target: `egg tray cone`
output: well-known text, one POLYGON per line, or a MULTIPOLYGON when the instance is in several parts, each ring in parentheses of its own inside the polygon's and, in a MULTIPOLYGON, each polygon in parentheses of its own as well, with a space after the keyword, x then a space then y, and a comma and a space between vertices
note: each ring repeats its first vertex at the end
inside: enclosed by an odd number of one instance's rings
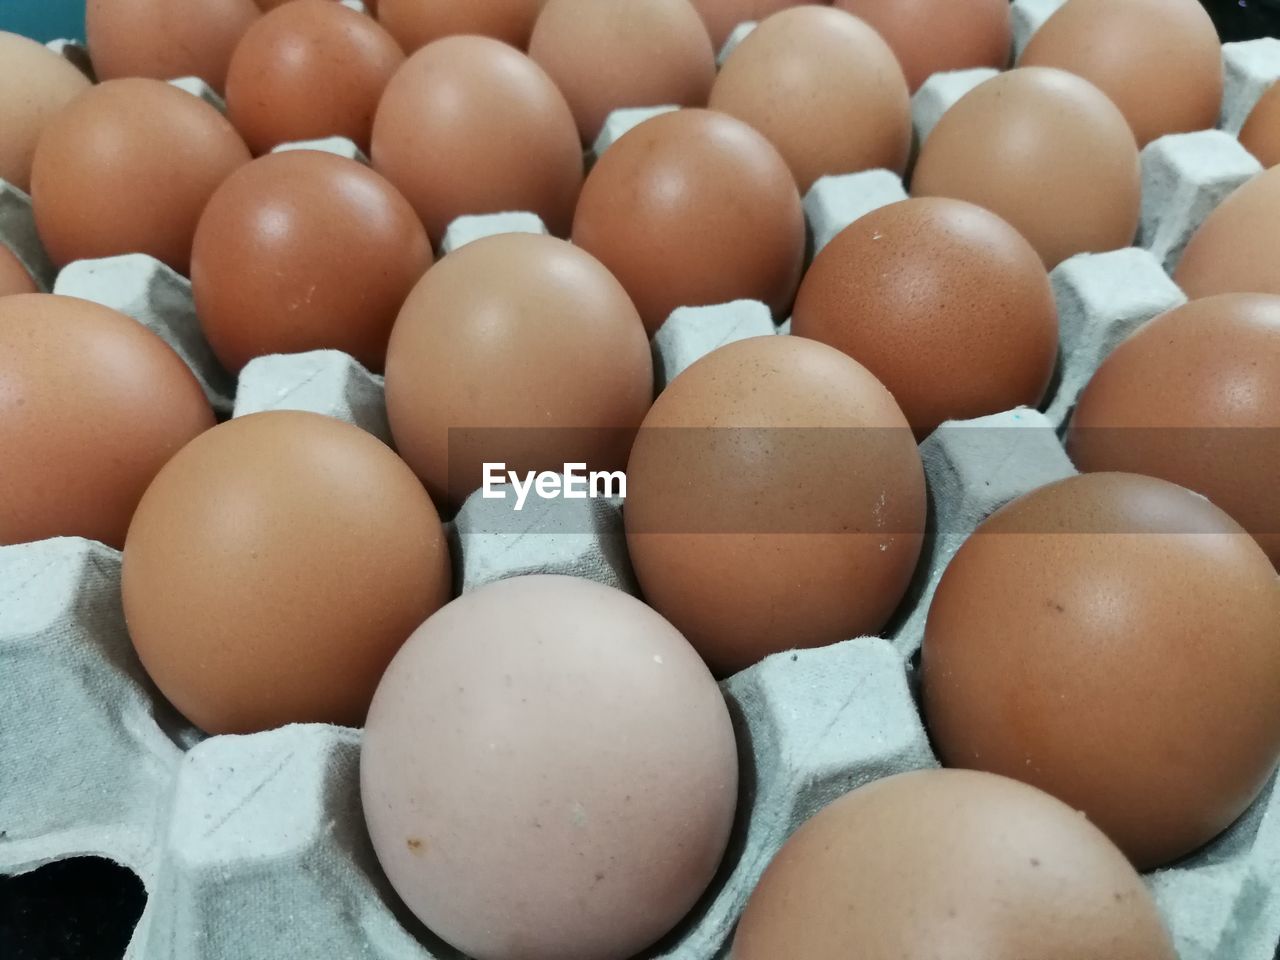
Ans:
MULTIPOLYGON (((253 958, 455 958, 460 955, 425 930, 400 904, 375 861, 361 814, 358 785, 359 731, 322 725, 296 725, 255 735, 203 737, 171 709, 142 670, 125 630, 119 592, 120 554, 96 542, 57 539, 0 548, 0 872, 15 876, 72 856, 102 855, 136 872, 150 896, 126 955, 137 960, 249 960, 253 958)), ((935 526, 907 599, 884 639, 855 639, 826 648, 777 655, 723 682, 742 753, 740 814, 720 874, 692 915, 644 957, 701 960, 724 956, 734 924, 760 874, 790 832, 827 803, 869 780, 935 764, 914 699, 912 659, 921 642, 926 609, 942 571, 968 533, 993 509, 1023 493, 1074 472, 1058 438, 1081 389, 1106 354, 1137 325, 1184 300, 1167 275, 1191 232, 1228 191, 1258 170, 1232 137, 1262 89, 1280 74, 1280 40, 1226 45, 1227 91, 1222 130, 1164 138, 1143 152, 1144 208, 1138 248, 1072 258, 1051 273, 1062 329, 1062 370, 1043 412, 1022 409, 946 426, 921 444, 935 526)), ((112 305, 157 331, 185 358, 218 410, 239 416, 265 409, 304 409, 339 417, 388 438, 381 379, 334 351, 255 359, 233 383, 198 334, 188 281, 146 256, 74 263, 57 276, 55 291, 112 305)), ((1280 794, 1274 779, 1245 815, 1204 850, 1146 877, 1184 960, 1271 960, 1280 936, 1280 794)), ((570 573, 634 592, 617 503, 537 500, 515 526, 497 524, 493 502, 473 496, 449 525, 459 590, 527 572, 570 573)), ((659 375, 668 381, 698 357, 731 340, 768 332, 759 304, 678 310, 654 339, 659 375)), ((857 216, 905 196, 893 173, 875 171, 819 180, 804 203, 817 247, 857 216)), ((28 197, 0 182, 0 241, 13 248, 47 290, 55 274, 36 238, 28 197)), ((923 131, 979 77, 934 76, 916 96, 917 128, 923 131)), ((454 246, 493 231, 537 228, 530 220, 475 217, 455 231, 454 246)), ((1013 9, 1022 43, 1062 0, 1018 0, 1013 9)))

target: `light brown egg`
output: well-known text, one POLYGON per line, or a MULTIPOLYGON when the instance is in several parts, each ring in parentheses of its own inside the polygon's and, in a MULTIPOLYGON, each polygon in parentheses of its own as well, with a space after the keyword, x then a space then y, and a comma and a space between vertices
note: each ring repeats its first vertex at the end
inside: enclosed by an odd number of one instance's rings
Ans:
POLYGON ((140 497, 160 468, 187 442, 214 425, 214 413, 191 372, 164 342, 134 320, 98 304, 61 296, 31 294, 0 297, 0 444, 5 466, 0 471, 0 545, 76 535, 119 548, 140 497))
MULTIPOLYGON (((257 0, 258 5, 264 12, 272 10, 292 0, 257 0)), ((376 0, 363 0, 363 4, 366 10, 371 14, 376 15, 378 5, 376 0)))
POLYGON ((715 59, 705 26, 687 0, 551 0, 539 16, 529 43, 529 56, 543 68, 565 96, 573 112, 582 142, 589 144, 595 140, 608 114, 615 108, 666 105, 705 106, 716 74, 715 59))
POLYGON ((950 0, 837 0, 835 6, 856 15, 875 29, 892 49, 903 68, 910 90, 914 93, 932 73, 980 67, 1004 69, 1010 61, 1012 44, 1010 5, 1006 0, 966 0, 962 4, 950 0))
POLYGON ((380 21, 395 37, 405 51, 411 53, 430 43, 448 36, 462 34, 488 36, 520 48, 526 45, 538 14, 546 0, 378 0, 377 13, 380 21))
POLYGON ((438 515, 417 479, 386 445, 361 429, 319 414, 274 411, 232 419, 193 441, 160 472, 139 504, 124 547, 122 594, 128 630, 144 667, 162 692, 192 723, 211 734, 257 732, 291 723, 318 722, 360 726, 383 670, 414 629, 450 598, 449 551, 438 515))
POLYGON ((229 122, 213 106, 160 80, 128 79, 104 82, 81 95, 49 124, 36 151, 32 177, 34 212, 39 234, 52 260, 62 266, 74 260, 134 253, 147 253, 186 274, 196 225, 206 202, 223 180, 250 158, 249 151, 229 122))
POLYGON ((1280 169, 1272 168, 1256 176, 1235 190, 1209 215, 1192 236, 1175 270, 1174 280, 1192 300, 1222 293, 1280 293, 1280 169))
POLYGON ((38 292, 38 288, 34 280, 23 264, 9 248, 0 243, 0 296, 38 292))
POLYGON ((893 394, 920 440, 946 420, 962 420, 1041 402, 1057 360, 1058 333, 1057 312, 1047 273, 1037 253, 1019 233, 993 213, 963 201, 923 197, 891 204, 856 220, 821 250, 802 282, 794 308, 792 333, 833 345, 864 365, 893 394))
POLYGON ((360 755, 361 799, 378 860, 406 904, 432 931, 478 960, 626 960, 664 934, 688 913, 712 879, 727 843, 737 800, 737 753, 729 712, 713 678, 680 633, 644 604, 616 589, 569 576, 529 576, 503 580, 462 596, 430 618, 395 657, 375 695, 360 755))
POLYGON ((567 234, 583 179, 583 156, 571 109, 545 72, 521 52, 489 38, 467 36, 442 39, 410 57, 391 81, 378 108, 372 136, 372 162, 412 203, 437 244, 451 221, 461 215, 526 210, 538 214, 554 234, 567 234))
POLYGON ((562 240, 515 232, 475 241, 441 259, 414 288, 396 321, 387 355, 387 409, 397 448, 439 501, 457 506, 484 481, 483 463, 507 463, 507 470, 563 472, 565 463, 586 463, 590 470, 620 470, 653 396, 652 359, 642 322, 622 286, 595 258, 562 240))
POLYGON ((1126 471, 1160 477, 1203 494, 1256 536, 1273 561, 1280 568, 1280 500, 1274 493, 1280 470, 1280 296, 1229 294, 1193 301, 1145 324, 1119 345, 1095 373, 1077 404, 1068 438, 1068 452, 1082 471, 1126 471))
POLYGON ((741 119, 765 135, 787 161, 802 193, 822 176, 884 167, 901 174, 905 169, 912 139, 910 99, 905 79, 892 51, 874 30, 855 17, 838 10, 819 6, 801 6, 774 14, 760 24, 730 55, 716 80, 709 103, 710 107, 741 119))
POLYGON ((573 220, 573 241, 600 259, 620 280, 636 304, 651 335, 676 307, 721 303, 744 298, 762 300, 779 317, 789 308, 801 275, 806 231, 800 197, 784 160, 762 135, 737 119, 712 111, 687 109, 655 116, 629 131, 600 158, 587 179, 573 220))
POLYGON ((90 86, 90 81, 68 61, 33 40, 0 30, 0 127, 4 132, 0 139, 0 178, 29 193, 32 160, 40 136, 52 117, 68 103, 90 86))
POLYGON ((359 162, 317 151, 291 151, 262 157, 239 169, 214 194, 201 217, 191 257, 193 293, 201 327, 222 364, 234 374, 255 356, 323 349, 343 350, 377 373, 382 370, 392 326, 410 290, 433 261, 427 235, 411 206, 388 181, 359 162))
POLYGON ((733 941, 731 960, 778 960, 784 956, 818 960, 898 960, 965 956, 990 960, 1075 960, 1104 957, 1108 960, 1175 960, 1176 955, 1152 898, 1137 873, 1105 835, 1075 811, 1046 794, 1006 778, 967 771, 925 770, 880 779, 842 796, 800 827, 769 865, 749 901, 733 941))
POLYGON ((1092 473, 1051 484, 1014 501, 985 520, 947 566, 929 610, 923 649, 923 707, 935 748, 945 764, 1003 774, 1040 787, 1078 809, 1108 834, 1141 870, 1151 868, 1190 853, 1231 824, 1251 803, 1280 761, 1280 580, 1263 550, 1239 525, 1201 496, 1162 480, 1121 473, 1092 473))
POLYGON ((1260 98, 1250 113, 1239 135, 1240 142, 1266 169, 1280 165, 1280 82, 1272 85, 1260 98))
POLYGON ((1211 129, 1217 125, 1223 95, 1223 64, 1219 38, 1209 14, 1197 0, 1068 0, 1035 33, 1019 58, 1019 66, 1057 67, 1079 75, 1093 83, 1119 107, 1131 126, 1140 147, 1165 134, 1211 129))
POLYGON ((405 57, 395 40, 371 18, 330 0, 293 0, 256 21, 236 48, 227 78, 227 114, 255 154, 262 154, 281 143, 343 135, 368 152, 375 111, 384 90, 405 57))
POLYGON ((908 424, 890 394, 867 370, 832 347, 799 337, 773 336, 737 341, 717 349, 685 370, 661 393, 644 422, 630 456, 625 521, 630 556, 646 600, 680 629, 719 676, 740 670, 775 652, 832 643, 878 631, 900 602, 919 556, 926 507, 922 462, 908 424))
POLYGON ((235 46, 261 12, 252 0, 89 0, 86 7, 86 33, 91 60, 99 80, 139 77, 167 80, 185 76, 197 76, 221 93, 235 46))
POLYGON ((805 0, 691 0, 692 4, 702 17, 710 34, 714 48, 719 52, 733 29, 741 23, 748 21, 759 21, 776 12, 805 2, 805 0))

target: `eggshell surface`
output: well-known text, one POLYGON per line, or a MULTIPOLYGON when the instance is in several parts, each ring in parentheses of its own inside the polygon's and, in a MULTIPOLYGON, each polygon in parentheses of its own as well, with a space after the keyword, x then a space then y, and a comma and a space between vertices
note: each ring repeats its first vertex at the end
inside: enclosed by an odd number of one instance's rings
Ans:
POLYGON ((1266 90, 1251 111, 1239 135, 1240 143, 1257 158, 1265 169, 1280 165, 1280 81, 1266 90))
POLYGON ((733 29, 745 21, 760 21, 778 11, 801 4, 805 0, 690 0, 701 16, 709 31, 714 48, 719 52, 733 29))
POLYGON ((411 53, 434 41, 448 36, 462 34, 488 36, 519 48, 526 46, 538 14, 547 0, 379 0, 377 11, 380 22, 397 40, 406 52, 411 53))
POLYGON ((28 293, 37 293, 38 289, 33 278, 18 258, 4 245, 0 243, 0 296, 28 293))
POLYGON ((5 465, 0 471, 0 544, 13 544, 61 536, 80 536, 119 548, 140 497, 160 468, 189 441, 214 425, 214 415, 198 383, 182 361, 163 341, 132 319, 106 307, 78 299, 40 294, 0 297, 0 447, 5 465))
POLYGON ((1262 549, 1239 525, 1205 499, 1166 481, 1124 473, 1083 474, 1039 489, 997 511, 967 540, 946 569, 929 610, 923 649, 923 707, 935 748, 945 764, 1004 774, 1042 788, 1087 815, 1143 870, 1192 852, 1231 824, 1250 804, 1280 761, 1280 581, 1262 549))
POLYGON ((12 33, 0 31, 0 127, 5 133, 0 139, 0 177, 24 192, 30 192, 31 165, 39 138, 52 117, 72 100, 90 86, 89 80, 69 62, 37 42, 12 33))
POLYGON ((1256 176, 1235 190, 1205 219, 1188 243, 1174 273, 1174 280, 1192 300, 1224 293, 1261 293, 1280 294, 1280 170, 1272 168, 1256 176))
POLYGON ((209 734, 248 733, 293 723, 320 722, 360 726, 383 670, 413 630, 450 598, 449 552, 437 512, 411 471, 382 442, 357 427, 318 414, 276 411, 235 418, 206 433, 169 463, 146 492, 130 527, 124 550, 122 588, 126 622, 140 660, 161 691, 188 719, 209 734))
POLYGON ((1028 239, 1050 269, 1065 259, 1080 252, 1102 252, 1130 245, 1137 230, 1140 204, 1140 177, 1137 145, 1124 117, 1102 92, 1085 80, 1064 71, 1042 67, 1024 67, 1004 73, 977 86, 948 110, 924 141, 911 183, 912 196, 942 196, 971 201, 1000 215, 1028 239))
POLYGON ((725 850, 737 799, 737 754, 728 709, 711 675, 682 636, 656 613, 623 592, 575 577, 536 576, 507 579, 462 596, 420 627, 388 668, 370 710, 361 756, 361 796, 376 854, 398 894, 432 931, 477 960, 625 960, 665 933, 684 916, 709 884, 725 850))

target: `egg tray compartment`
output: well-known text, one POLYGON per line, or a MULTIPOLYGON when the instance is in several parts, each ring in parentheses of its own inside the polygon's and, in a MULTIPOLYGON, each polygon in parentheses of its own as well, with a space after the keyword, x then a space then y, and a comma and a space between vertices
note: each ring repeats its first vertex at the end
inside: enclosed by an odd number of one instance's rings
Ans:
MULTIPOLYGON (((145 676, 125 632, 119 597, 119 554, 98 543, 59 539, 0 548, 0 675, 8 678, 0 716, 0 874, 20 874, 68 857, 99 854, 133 869, 150 895, 127 955, 134 958, 458 957, 412 918, 390 891, 370 847, 358 801, 358 730, 304 724, 249 736, 203 737, 176 715, 145 676)), ((721 873, 693 914, 645 957, 702 960, 724 955, 733 925, 760 873, 791 831, 836 796, 872 779, 935 764, 912 694, 914 657, 936 580, 968 532, 993 509, 1024 492, 1074 472, 1057 438, 1082 386, 1108 351, 1139 324, 1184 299, 1166 275, 1191 232, 1224 195, 1259 169, 1228 133, 1209 131, 1158 140, 1143 152, 1144 208, 1139 248, 1073 258, 1051 274, 1061 316, 1063 363, 1046 413, 1022 409, 945 427, 922 444, 935 529, 906 602, 887 635, 773 657, 723 682, 740 743, 743 788, 738 820, 721 873)), ((217 409, 237 416, 263 409, 306 409, 340 417, 388 439, 381 379, 333 351, 254 360, 235 383, 217 365, 198 331, 188 281, 147 257, 133 256, 72 264, 57 277, 56 292, 97 300, 130 314, 163 336, 189 362, 217 409)), ((1196 855, 1147 877, 1183 960, 1266 960, 1280 937, 1280 794, 1274 780, 1239 822, 1196 855)), ((504 507, 473 496, 448 526, 459 590, 532 571, 583 575, 634 593, 617 504, 600 501, 530 501, 515 530, 504 507)), ((662 383, 721 343, 775 330, 762 304, 742 303, 677 310, 654 338, 655 362, 662 383)), ((821 180, 804 200, 816 250, 854 218, 905 195, 895 174, 875 171, 821 180)), ((1256 96, 1280 73, 1280 40, 1226 45, 1228 93, 1222 127, 1235 133, 1256 96)), ((36 239, 26 195, 0 183, 0 233, 47 290, 55 274, 36 239)), ((913 101, 918 134, 925 135, 944 109, 989 73, 966 71, 932 77, 913 101)), ((494 231, 541 229, 526 213, 460 219, 445 249, 494 231)), ((1018 1, 1013 10, 1021 38, 1060 3, 1018 1)), ((611 128, 614 138, 651 111, 620 111, 611 128)), ((320 146, 355 157, 350 145, 334 140, 320 146)))

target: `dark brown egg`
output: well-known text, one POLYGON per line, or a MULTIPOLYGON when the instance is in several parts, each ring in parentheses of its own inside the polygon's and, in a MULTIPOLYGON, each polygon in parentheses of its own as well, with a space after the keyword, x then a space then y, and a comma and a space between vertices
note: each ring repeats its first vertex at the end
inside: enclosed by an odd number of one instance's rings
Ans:
POLYGON ((372 136, 372 159, 375 167, 397 185, 416 209, 434 243, 440 240, 449 223, 459 215, 526 210, 538 214, 556 235, 567 234, 583 178, 583 159, 577 130, 570 108, 545 72, 521 52, 490 38, 467 36, 442 39, 410 57, 392 79, 379 106, 372 136))
POLYGON ((681 110, 650 118, 623 136, 600 159, 586 180, 573 222, 573 241, 600 259, 616 275, 635 302, 651 335, 676 307, 713 304, 746 298, 761 300, 780 316, 789 308, 801 274, 805 239, 804 219, 799 194, 785 161, 763 136, 739 120, 712 110, 681 110))
POLYGON ((192 259, 193 292, 201 327, 223 365, 234 373, 255 356, 326 349, 344 350, 373 371, 382 371, 392 325, 408 293, 431 264, 432 256, 426 233, 411 206, 388 181, 359 162, 317 151, 291 151, 260 158, 240 169, 217 190, 205 210, 196 233, 192 259))
POLYGON ((1280 568, 1280 498, 1275 497, 1275 484, 1280 475, 1280 296, 1238 294, 1212 297, 1192 302, 1150 321, 1121 343, 1097 371, 1079 399, 1068 438, 1068 451, 1081 471, 1126 471, 1160 477, 1201 493, 1256 536, 1275 564, 1280 568))
POLYGON ((1012 44, 1010 4, 1002 0, 967 0, 963 4, 951 0, 836 0, 836 7, 854 14, 869 24, 885 39, 902 65, 910 90, 914 93, 931 74, 938 72, 981 67, 1002 69, 1009 64, 1012 44))
POLYGON ((925 517, 925 485, 920 456, 907 422, 888 391, 866 369, 831 347, 798 337, 768 336, 733 342, 714 351, 685 370, 660 394, 644 423, 630 455, 625 522, 630 555, 645 598, 683 632, 717 674, 729 674, 782 650, 825 645, 878 631, 900 602, 918 558, 925 517))
POLYGON ((792 333, 835 346, 865 366, 894 395, 919 439, 947 420, 962 420, 1041 402, 1057 359, 1058 317, 1047 273, 1037 253, 1016 230, 987 210, 962 201, 926 197, 891 204, 858 219, 823 248, 804 277, 794 308, 792 333))
POLYGON ((1021 232, 1035 247, 1049 269, 1076 253, 1109 251, 1132 243, 1139 219, 1140 183, 1137 144, 1124 117, 1105 95, 1087 81, 1064 71, 1039 66, 1010 71, 980 84, 948 110, 924 142, 910 187, 914 196, 946 196, 970 201, 993 211, 1021 232))
POLYGON ((185 76, 198 76, 219 92, 223 90, 231 57, 238 42, 261 12, 252 0, 89 0, 85 9, 87 42, 95 71, 100 80, 137 77, 167 80, 185 76))
POLYGON ((718 53, 734 28, 745 21, 759 21, 774 13, 786 8, 799 5, 806 0, 691 0, 692 4, 702 17, 710 34, 713 45, 718 53))
POLYGON ((1191 300, 1223 293, 1263 293, 1280 294, 1280 169, 1272 168, 1256 176, 1235 190, 1207 217, 1191 238, 1174 273, 1174 279, 1191 300))
POLYGON ((414 475, 385 444, 357 427, 317 414, 275 411, 234 419, 211 430, 181 451, 159 474, 140 503, 123 550, 122 591, 127 627, 142 663, 163 694, 193 723, 210 734, 255 732, 291 723, 324 722, 360 727, 385 666, 417 626, 450 598, 449 553, 438 514, 414 475))
POLYGON ((1280 165, 1280 81, 1272 85, 1260 98, 1250 113, 1240 133, 1240 143, 1257 158, 1265 169, 1280 165))
POLYGON ((411 53, 436 40, 452 35, 465 34, 487 36, 521 48, 526 45, 538 14, 546 0, 379 0, 377 7, 378 18, 385 28, 392 33, 405 51, 411 53))
POLYGON ((251 158, 248 149, 229 122, 211 105, 160 80, 128 79, 104 82, 81 95, 49 124, 36 151, 32 177, 34 212, 40 236, 53 261, 62 266, 74 260, 134 253, 147 253, 185 274, 188 269, 193 237, 203 208, 214 191, 233 171, 251 158))
POLYGON ((1280 580, 1263 550, 1242 528, 1205 498, 1165 481, 1121 472, 1080 475, 1036 490, 996 512, 967 540, 946 569, 929 610, 923 650, 923 711, 944 764, 999 773, 1036 785, 1085 813, 1143 870, 1188 854, 1231 824, 1254 799, 1280 760, 1280 580))
POLYGON ((15 34, 0 31, 0 130, 0 177, 19 189, 29 193, 32 160, 40 136, 52 117, 72 100, 90 86, 89 80, 70 62, 37 42, 15 34))
POLYGON ((1175 960, 1176 954, 1151 896, 1140 877, 1105 835, 1071 808, 1040 791, 1002 777, 968 771, 926 769, 877 780, 834 801, 796 831, 768 867, 748 903, 733 940, 731 960, 776 960, 788 956, 809 960, 910 960, 961 956, 994 960, 1082 960, 1175 960))
POLYGON ((255 154, 262 154, 281 143, 343 135, 368 152, 375 111, 384 89, 405 58, 395 40, 371 18, 330 0, 293 0, 256 21, 236 48, 227 79, 227 114, 255 154))
POLYGON ((787 161, 802 193, 822 176, 886 167, 900 174, 905 170, 912 137, 910 102, 906 81, 892 51, 875 31, 855 17, 834 9, 808 5, 775 13, 760 24, 730 55, 716 80, 709 106, 741 119, 765 135, 787 161))
POLYGON ((37 293, 38 289, 33 278, 19 259, 4 245, 0 243, 0 296, 6 296, 25 293, 37 293))
POLYGON ((1219 38, 1209 14, 1197 0, 1068 0, 1034 33, 1019 60, 1019 66, 1057 67, 1086 78, 1108 96, 1125 115, 1141 147, 1165 134, 1211 129, 1217 125, 1223 94, 1223 63, 1219 38))
POLYGON ((0 298, 0 447, 5 465, 0 471, 0 545, 76 535, 119 548, 140 497, 160 468, 191 439, 214 425, 214 413, 191 372, 165 343, 134 320, 108 308, 77 299, 36 293, 0 298))

